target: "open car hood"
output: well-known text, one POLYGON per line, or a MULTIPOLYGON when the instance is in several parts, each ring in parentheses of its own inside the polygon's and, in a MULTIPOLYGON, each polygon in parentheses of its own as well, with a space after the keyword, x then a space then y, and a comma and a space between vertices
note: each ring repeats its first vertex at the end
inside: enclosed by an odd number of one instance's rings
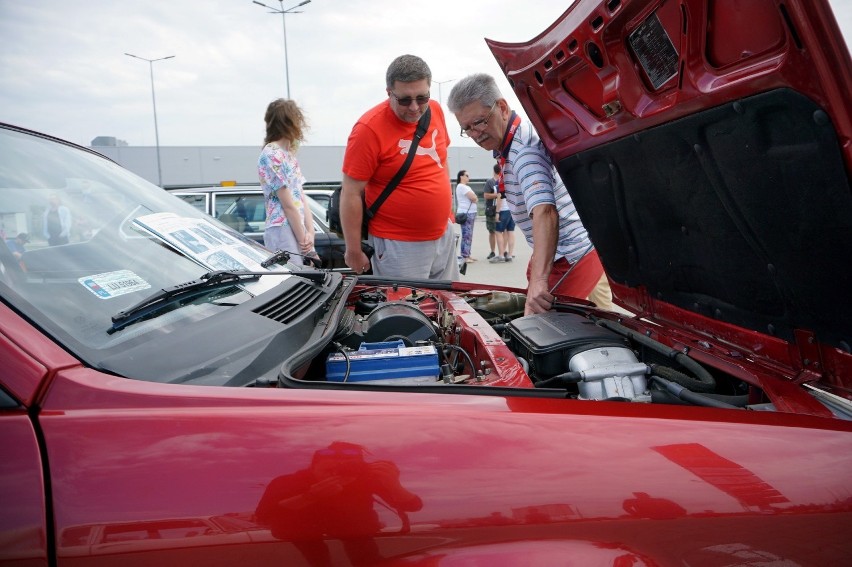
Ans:
MULTIPOLYGON (((486 40, 553 159, 600 254, 617 302, 649 320, 705 333, 755 352, 763 337, 797 354, 803 368, 822 373, 826 349, 846 360, 852 343, 852 197, 848 173, 852 171, 851 78, 849 52, 826 0, 751 0, 747 2, 692 0, 579 0, 537 38, 518 45, 486 40)), ((849 376, 829 375, 849 387, 849 376)))

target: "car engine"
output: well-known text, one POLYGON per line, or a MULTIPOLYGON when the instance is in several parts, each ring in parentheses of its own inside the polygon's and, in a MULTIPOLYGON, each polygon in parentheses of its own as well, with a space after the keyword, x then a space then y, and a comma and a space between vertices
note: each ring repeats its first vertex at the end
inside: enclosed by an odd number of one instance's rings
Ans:
POLYGON ((525 295, 516 292, 473 289, 464 291, 426 290, 398 285, 365 285, 360 283, 350 291, 332 340, 304 371, 291 375, 284 385, 379 389, 390 388, 443 389, 465 386, 527 388, 579 400, 670 403, 743 408, 750 401, 752 409, 772 409, 770 404, 760 403, 747 382, 708 369, 685 354, 651 337, 651 331, 629 327, 612 314, 605 314, 586 303, 557 304, 553 311, 524 317, 525 295))

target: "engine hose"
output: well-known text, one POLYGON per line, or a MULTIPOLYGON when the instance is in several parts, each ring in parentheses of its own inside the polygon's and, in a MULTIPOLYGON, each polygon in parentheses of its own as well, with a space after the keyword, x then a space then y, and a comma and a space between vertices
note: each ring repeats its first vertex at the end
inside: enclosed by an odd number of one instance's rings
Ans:
POLYGON ((539 388, 564 387, 570 384, 575 384, 583 380, 579 372, 566 372, 535 383, 535 387, 539 388))
POLYGON ((695 405, 707 407, 711 407, 723 409, 743 409, 743 408, 691 391, 678 384, 669 381, 657 376, 651 376, 650 381, 659 385, 674 396, 695 405))
POLYGON ((618 323, 604 319, 592 317, 596 324, 606 328, 631 339, 651 349, 672 359, 690 371, 695 375, 695 379, 705 385, 701 390, 708 391, 714 391, 716 383, 714 378, 706 369, 688 355, 666 346, 653 339, 626 327, 618 323))
POLYGON ((669 367, 655 364, 651 364, 649 367, 652 375, 656 375, 663 378, 681 385, 692 391, 700 393, 712 393, 715 389, 715 383, 708 383, 692 377, 686 374, 669 367))

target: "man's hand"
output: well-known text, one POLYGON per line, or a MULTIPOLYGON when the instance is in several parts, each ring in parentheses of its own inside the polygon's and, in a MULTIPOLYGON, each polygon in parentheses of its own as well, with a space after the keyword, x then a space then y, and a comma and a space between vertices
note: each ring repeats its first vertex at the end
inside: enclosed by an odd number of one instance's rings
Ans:
POLYGON ((524 315, 528 315, 536 313, 543 313, 549 310, 553 307, 553 303, 555 299, 553 295, 549 292, 547 279, 536 278, 530 280, 527 295, 524 315))
POLYGON ((356 249, 351 249, 347 246, 344 258, 345 264, 357 274, 361 274, 367 271, 371 266, 371 262, 360 248, 356 249))

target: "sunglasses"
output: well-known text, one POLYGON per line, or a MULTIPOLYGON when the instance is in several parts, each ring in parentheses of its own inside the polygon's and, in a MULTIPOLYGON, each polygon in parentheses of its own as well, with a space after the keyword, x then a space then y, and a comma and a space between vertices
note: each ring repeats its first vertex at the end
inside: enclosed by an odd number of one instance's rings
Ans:
POLYGON ((430 95, 420 95, 415 97, 409 96, 404 97, 400 97, 391 91, 389 91, 392 96, 396 99, 397 103, 404 107, 410 106, 412 102, 416 101, 417 105, 421 106, 427 104, 430 99, 430 95))

